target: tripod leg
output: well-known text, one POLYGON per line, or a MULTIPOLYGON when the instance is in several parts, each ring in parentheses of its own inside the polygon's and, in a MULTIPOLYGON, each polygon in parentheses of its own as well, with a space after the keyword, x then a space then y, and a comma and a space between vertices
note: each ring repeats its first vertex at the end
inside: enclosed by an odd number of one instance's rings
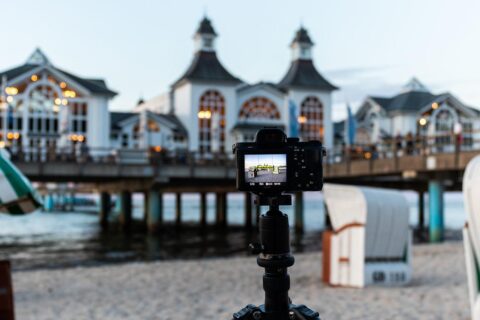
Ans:
POLYGON ((319 313, 311 309, 304 305, 291 305, 290 310, 295 315, 293 319, 298 320, 320 320, 319 315, 319 313))

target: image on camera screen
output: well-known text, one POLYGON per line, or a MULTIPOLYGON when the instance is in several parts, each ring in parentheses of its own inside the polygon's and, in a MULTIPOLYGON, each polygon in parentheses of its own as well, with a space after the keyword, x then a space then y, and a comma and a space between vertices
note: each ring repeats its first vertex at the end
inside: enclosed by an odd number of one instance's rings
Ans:
POLYGON ((244 162, 245 166, 245 183, 251 186, 279 186, 287 183, 287 154, 246 154, 244 162))

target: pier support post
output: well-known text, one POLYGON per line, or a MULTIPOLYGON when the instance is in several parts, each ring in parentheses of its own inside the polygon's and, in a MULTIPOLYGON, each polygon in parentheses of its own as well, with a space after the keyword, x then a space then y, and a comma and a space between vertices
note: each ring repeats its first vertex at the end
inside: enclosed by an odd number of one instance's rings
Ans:
POLYGON ((295 231, 298 233, 303 233, 304 229, 304 220, 303 199, 303 193, 298 191, 295 195, 295 231))
POLYGON ((222 227, 226 226, 227 204, 227 194, 222 192, 216 194, 216 222, 218 226, 222 226, 222 227))
POLYGON ((148 194, 146 198, 147 202, 147 215, 146 220, 147 228, 150 233, 153 233, 157 232, 159 228, 162 223, 163 217, 163 198, 160 192, 154 190, 150 190, 147 194, 148 194))
POLYGON ((53 194, 47 193, 44 198, 44 207, 45 211, 50 212, 52 212, 54 209, 55 204, 54 203, 54 199, 52 195, 53 194))
POLYGON ((418 194, 418 230, 421 232, 423 232, 425 225, 425 212, 424 208, 425 204, 424 197, 424 193, 423 191, 419 191, 418 194))
POLYGON ((176 220, 176 226, 179 227, 181 226, 182 218, 182 208, 181 193, 177 192, 175 196, 176 202, 176 210, 175 214, 176 220))
POLYGON ((443 195, 444 191, 441 182, 437 180, 431 180, 429 183, 429 238, 432 243, 436 242, 440 242, 443 240, 444 232, 444 218, 443 195))
POLYGON ((120 194, 120 213, 119 220, 121 225, 126 229, 130 228, 132 220, 132 195, 130 191, 122 191, 120 194))
POLYGON ((100 195, 100 204, 99 221, 102 228, 106 228, 108 225, 109 216, 111 211, 111 197, 110 193, 106 192, 101 192, 100 195))
POLYGON ((205 227, 207 224, 207 193, 203 192, 200 195, 200 223, 202 227, 205 227))
POLYGON ((250 192, 246 192, 245 195, 245 225, 247 228, 251 228, 252 226, 252 195, 250 192))

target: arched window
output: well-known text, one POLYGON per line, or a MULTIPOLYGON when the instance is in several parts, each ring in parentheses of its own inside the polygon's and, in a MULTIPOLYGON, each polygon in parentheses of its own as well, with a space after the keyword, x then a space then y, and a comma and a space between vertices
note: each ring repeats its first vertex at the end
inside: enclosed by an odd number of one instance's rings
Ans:
POLYGON ((299 127, 299 131, 302 141, 317 140, 323 141, 324 126, 323 128, 323 106, 319 99, 313 96, 309 96, 303 100, 300 111, 300 115, 298 120, 300 125, 299 127))
POLYGON ((215 90, 207 90, 200 98, 200 102, 198 115, 199 125, 199 153, 204 154, 214 152, 224 153, 225 149, 225 100, 222 94, 215 90))
POLYGON ((452 137, 453 132, 456 121, 456 115, 450 108, 444 107, 439 109, 437 113, 434 113, 434 128, 435 142, 438 147, 438 150, 441 151, 453 144, 452 137))
POLYGON ((265 97, 254 97, 243 103, 239 115, 239 119, 280 119, 280 114, 274 102, 269 99, 265 97))

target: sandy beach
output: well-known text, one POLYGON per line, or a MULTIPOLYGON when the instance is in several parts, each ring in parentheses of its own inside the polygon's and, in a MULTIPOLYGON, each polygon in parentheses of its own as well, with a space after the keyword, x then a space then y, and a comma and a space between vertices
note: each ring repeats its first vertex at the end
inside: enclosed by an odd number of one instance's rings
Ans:
MULTIPOLYGON (((135 319, 189 320, 196 319, 230 319, 232 314, 247 303, 262 303, 261 268, 257 267, 254 257, 236 257, 238 258, 138 263, 62 269, 19 271, 13 273, 15 292, 17 320, 72 319, 100 319, 104 320, 135 319)), ((321 281, 321 253, 296 254, 296 265, 290 271, 292 282, 291 296, 294 302, 306 304, 320 312, 322 319, 469 319, 469 310, 464 263, 463 247, 461 242, 449 242, 439 245, 415 245, 414 250, 414 269, 413 280, 409 286, 397 288, 341 289, 324 286, 321 281)))

